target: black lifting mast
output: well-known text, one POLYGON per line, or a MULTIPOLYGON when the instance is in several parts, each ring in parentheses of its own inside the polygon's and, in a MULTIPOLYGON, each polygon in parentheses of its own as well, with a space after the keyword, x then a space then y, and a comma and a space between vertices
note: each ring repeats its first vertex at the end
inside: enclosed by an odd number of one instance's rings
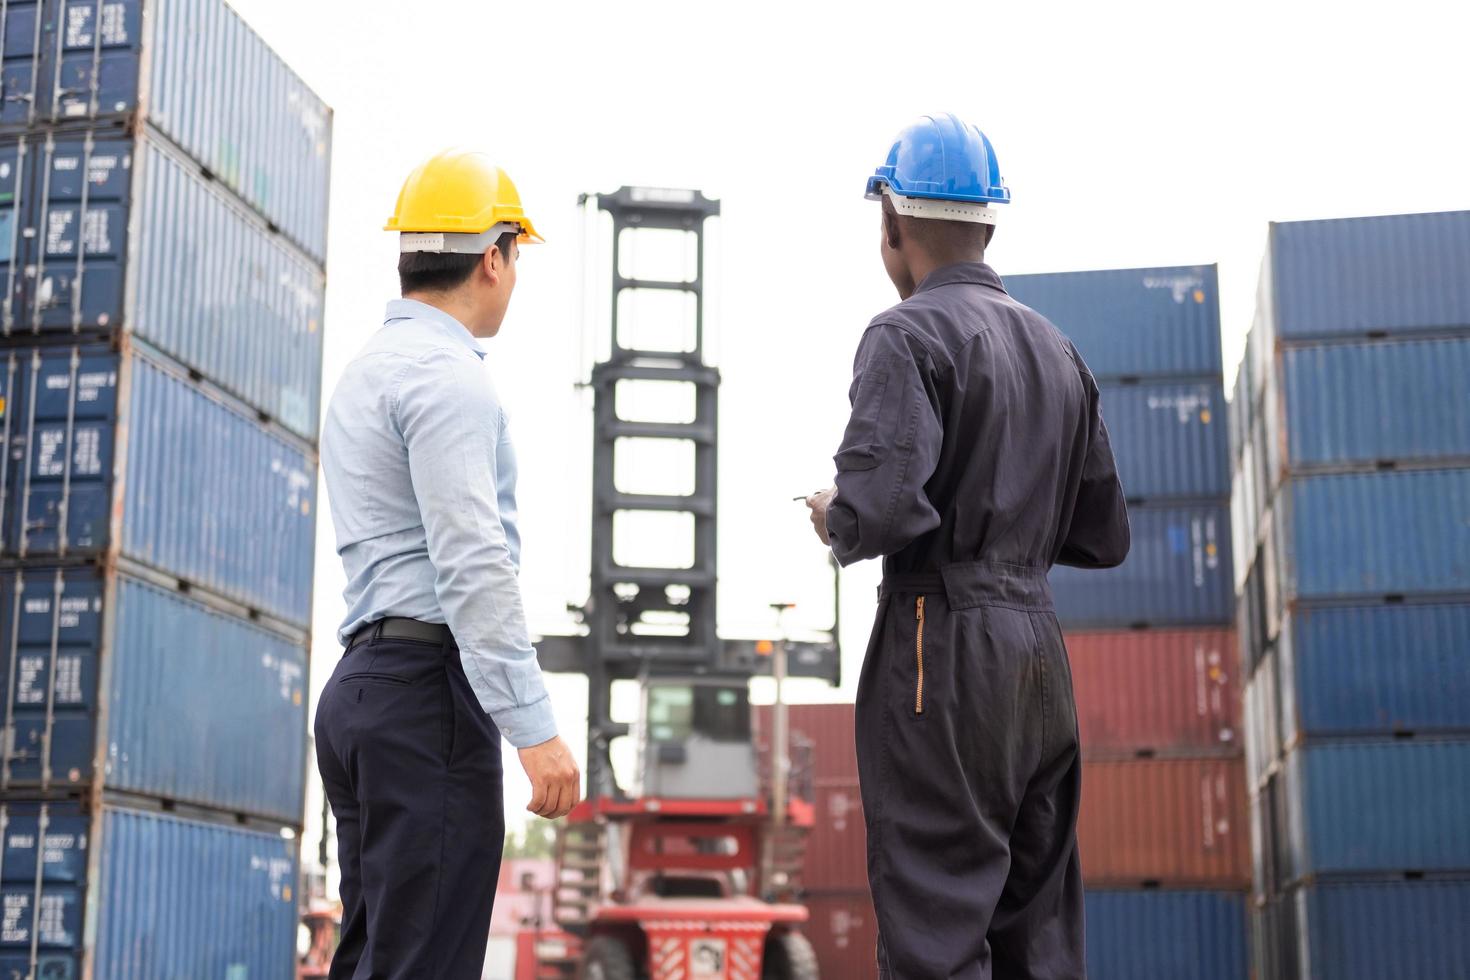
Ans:
MULTIPOLYGON (((720 204, 695 190, 627 187, 596 197, 598 208, 612 218, 611 355, 592 369, 590 383, 594 398, 593 497, 590 595, 576 612, 587 630, 583 636, 546 636, 538 645, 541 663, 547 671, 585 673, 588 678, 588 797, 619 795, 608 760, 609 741, 628 732, 628 726, 611 720, 611 684, 617 680, 704 676, 739 682, 769 671, 768 643, 720 640, 716 626, 717 458, 719 371, 706 361, 705 301, 705 224, 720 213, 720 204), (667 280, 636 279, 624 274, 625 231, 677 231, 692 236, 693 275, 667 280), (668 563, 677 567, 644 567, 618 562, 630 534, 640 533, 639 516, 686 515, 693 527, 692 559, 668 563), (632 446, 624 440, 678 441, 692 447, 692 473, 658 472, 671 492, 651 492, 641 479, 637 494, 620 489, 616 478, 618 453, 632 446), (629 411, 638 390, 653 386, 692 392, 692 417, 651 421, 629 411), (678 309, 689 321, 646 331, 639 322, 640 301, 661 299, 663 310, 678 309)), ((787 645, 791 675, 823 677, 837 684, 838 659, 835 641, 787 645)), ((675 537, 687 537, 687 521, 675 537)))

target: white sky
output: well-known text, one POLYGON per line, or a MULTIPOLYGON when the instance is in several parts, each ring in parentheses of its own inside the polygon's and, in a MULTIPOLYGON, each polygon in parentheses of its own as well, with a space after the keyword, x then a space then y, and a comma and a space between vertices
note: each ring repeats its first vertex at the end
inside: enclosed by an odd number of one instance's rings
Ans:
MULTIPOLYGON (((820 627, 831 616, 823 554, 792 496, 829 484, 854 346, 863 325, 895 299, 877 257, 877 212, 860 194, 895 133, 918 113, 952 110, 987 131, 1013 195, 988 257, 1000 273, 1219 262, 1227 376, 1233 375, 1252 313, 1256 277, 1268 221, 1467 207, 1470 4, 1445 2, 989 3, 510 3, 463 0, 233 0, 233 4, 336 110, 324 386, 330 393, 346 362, 381 321, 383 304, 396 294, 395 241, 381 230, 406 172, 435 150, 456 143, 490 151, 512 175, 548 246, 525 250, 511 316, 486 361, 510 412, 521 464, 523 584, 534 630, 565 629, 564 603, 585 599, 590 501, 590 403, 575 391, 581 282, 577 195, 635 184, 696 187, 723 201, 710 294, 725 381, 721 404, 721 617, 730 635, 768 630, 771 600, 797 600, 796 622, 820 627)), ((343 580, 324 507, 316 574, 314 686, 331 673, 343 580)), ((845 689, 802 689, 798 699, 850 698, 864 646, 877 567, 846 571, 845 689)), ((584 685, 557 679, 552 687, 565 736, 581 751, 584 685)), ((512 752, 507 752, 507 811, 516 823, 528 792, 512 752)))

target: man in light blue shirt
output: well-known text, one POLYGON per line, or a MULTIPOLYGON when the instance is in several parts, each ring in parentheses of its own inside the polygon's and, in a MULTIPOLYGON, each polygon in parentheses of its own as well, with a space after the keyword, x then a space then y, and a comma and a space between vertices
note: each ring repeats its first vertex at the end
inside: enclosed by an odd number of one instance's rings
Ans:
POLYGON ((345 371, 326 411, 321 456, 346 577, 347 616, 338 635, 346 650, 323 694, 315 723, 319 768, 337 821, 344 923, 330 978, 480 978, 504 835, 500 737, 515 745, 534 791, 528 810, 549 819, 565 815, 580 799, 580 774, 558 731, 529 636, 518 581, 520 549, 515 499, 516 463, 503 410, 487 377, 478 340, 498 334, 514 287, 519 241, 539 241, 507 176, 478 153, 449 152, 435 157, 408 178, 388 229, 400 232, 402 299, 389 303, 385 323, 345 371))

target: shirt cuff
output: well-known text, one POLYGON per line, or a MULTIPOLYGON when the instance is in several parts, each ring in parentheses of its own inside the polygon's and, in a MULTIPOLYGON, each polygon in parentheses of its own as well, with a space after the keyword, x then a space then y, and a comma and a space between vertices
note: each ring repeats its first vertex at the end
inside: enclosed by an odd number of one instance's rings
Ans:
POLYGON ((492 713, 492 718, 504 738, 519 750, 544 743, 558 734, 550 697, 544 697, 530 704, 505 709, 492 713))

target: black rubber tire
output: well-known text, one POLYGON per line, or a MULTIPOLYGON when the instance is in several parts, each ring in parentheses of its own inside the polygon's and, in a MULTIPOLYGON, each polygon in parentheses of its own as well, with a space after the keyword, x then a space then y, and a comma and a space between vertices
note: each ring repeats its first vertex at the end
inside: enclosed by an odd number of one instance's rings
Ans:
POLYGON ((763 980, 820 980, 820 973, 815 951, 804 935, 796 932, 785 931, 768 936, 764 949, 762 972, 763 980))
POLYGON ((578 980, 637 980, 633 956, 623 942, 613 936, 599 936, 590 940, 584 950, 580 967, 577 974, 578 980))

